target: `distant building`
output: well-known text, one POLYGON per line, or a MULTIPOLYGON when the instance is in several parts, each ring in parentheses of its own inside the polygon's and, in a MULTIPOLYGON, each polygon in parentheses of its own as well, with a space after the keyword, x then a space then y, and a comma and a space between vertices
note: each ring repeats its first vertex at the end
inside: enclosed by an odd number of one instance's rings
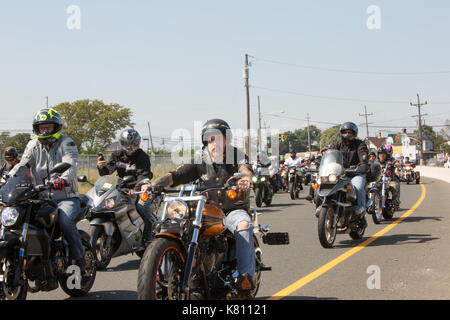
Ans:
POLYGON ((386 138, 383 138, 379 139, 376 137, 369 137, 365 139, 368 144, 369 153, 371 151, 377 152, 378 148, 382 146, 382 145, 386 143, 386 138))
POLYGON ((108 145, 104 151, 104 152, 108 153, 112 153, 113 151, 120 150, 120 143, 117 141, 112 142, 110 145, 108 145))

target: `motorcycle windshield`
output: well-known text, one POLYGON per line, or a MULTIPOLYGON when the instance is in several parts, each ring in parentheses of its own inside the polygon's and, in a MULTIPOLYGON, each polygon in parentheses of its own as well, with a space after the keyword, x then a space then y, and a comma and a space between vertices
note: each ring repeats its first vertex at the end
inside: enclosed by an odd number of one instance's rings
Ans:
POLYGON ((95 208, 99 206, 102 202, 112 194, 120 180, 119 176, 106 175, 101 177, 96 181, 94 185, 86 194, 88 196, 93 199, 93 207, 95 208))
POLYGON ((1 199, 7 206, 11 205, 20 200, 24 198, 29 191, 33 188, 32 180, 31 176, 27 175, 28 176, 16 177, 11 177, 6 183, 0 190, 1 199))
POLYGON ((338 150, 328 150, 323 154, 319 170, 319 175, 322 176, 328 176, 331 174, 336 174, 334 175, 339 176, 344 172, 343 161, 343 157, 342 153, 338 150))

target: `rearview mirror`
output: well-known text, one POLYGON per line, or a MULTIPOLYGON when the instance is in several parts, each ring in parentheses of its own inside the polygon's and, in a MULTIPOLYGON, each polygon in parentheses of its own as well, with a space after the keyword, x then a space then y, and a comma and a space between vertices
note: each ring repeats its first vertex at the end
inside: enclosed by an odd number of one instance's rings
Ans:
POLYGON ((60 174, 68 170, 72 165, 68 163, 64 162, 60 163, 58 163, 49 173, 49 175, 56 173, 60 174))
POLYGON ((77 179, 78 182, 87 182, 87 177, 84 175, 80 175, 82 176, 78 176, 77 179))

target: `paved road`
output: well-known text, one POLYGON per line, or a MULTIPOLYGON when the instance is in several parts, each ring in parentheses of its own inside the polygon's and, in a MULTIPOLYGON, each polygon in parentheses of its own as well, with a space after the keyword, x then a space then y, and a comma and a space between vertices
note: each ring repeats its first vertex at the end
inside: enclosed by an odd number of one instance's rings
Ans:
MULTIPOLYGON (((450 259, 450 215, 449 204, 450 185, 438 180, 423 178, 423 186, 401 184, 401 211, 396 212, 393 220, 375 226, 370 217, 364 238, 360 240, 351 240, 348 234, 338 235, 333 249, 322 249, 317 236, 317 220, 314 214, 313 205, 303 199, 292 201, 287 194, 277 194, 272 206, 260 208, 259 224, 269 224, 272 231, 289 231, 291 243, 287 246, 262 246, 265 265, 272 265, 273 271, 263 273, 262 284, 258 295, 260 299, 450 299, 450 270, 448 266, 450 259), (379 284, 379 288, 369 289, 367 283, 369 278, 373 279, 377 274, 379 282, 371 280, 370 284, 379 284), (409 215, 398 224, 390 225, 403 215, 409 215), (380 231, 385 234, 375 239, 371 237, 380 231), (417 208, 418 200, 423 200, 417 208), (386 232, 385 228, 394 227, 386 232)), ((136 299, 137 274, 139 266, 139 260, 136 256, 128 255, 113 259, 107 271, 97 273, 97 278, 91 293, 83 299, 136 299)), ((27 299, 67 299, 68 297, 61 289, 46 293, 29 294, 27 299)), ((85 228, 86 224, 81 221, 81 227, 85 228)))

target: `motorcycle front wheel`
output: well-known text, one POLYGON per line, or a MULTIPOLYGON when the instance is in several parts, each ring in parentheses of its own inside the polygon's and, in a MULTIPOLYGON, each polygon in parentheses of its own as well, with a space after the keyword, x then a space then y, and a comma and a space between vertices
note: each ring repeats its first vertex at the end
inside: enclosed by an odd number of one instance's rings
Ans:
POLYGON ((114 235, 110 242, 111 242, 108 246, 107 243, 108 237, 103 226, 92 226, 89 230, 89 234, 92 240, 92 246, 93 252, 97 262, 97 270, 105 270, 109 264, 111 260, 114 253, 113 246, 114 248, 114 235))
POLYGON ((382 207, 381 198, 380 196, 376 191, 373 195, 373 210, 371 215, 372 215, 373 222, 376 224, 380 224, 382 220, 383 216, 382 211, 383 210, 382 207))
POLYGON ((180 242, 174 239, 161 237, 153 240, 147 248, 141 261, 138 275, 137 294, 139 300, 182 300, 186 298, 182 291, 182 283, 186 260, 186 253, 180 242))
POLYGON ((261 187, 257 187, 256 189, 255 187, 255 200, 257 207, 261 207, 262 206, 263 198, 262 188, 261 187))
POLYGON ((292 200, 295 200, 297 192, 296 191, 295 182, 293 181, 292 180, 289 184, 289 190, 290 196, 292 200))
POLYGON ((319 214, 318 223, 318 230, 319 240, 321 244, 324 248, 329 248, 333 247, 334 242, 336 238, 337 226, 333 227, 334 211, 333 207, 331 206, 329 207, 322 207, 322 208, 319 214))
POLYGON ((28 283, 26 279, 22 279, 23 283, 19 286, 13 287, 9 284, 12 280, 17 266, 15 262, 17 260, 8 255, 9 252, 2 252, 0 255, 0 273, 2 277, 0 284, 0 300, 26 300, 28 288, 28 283))

